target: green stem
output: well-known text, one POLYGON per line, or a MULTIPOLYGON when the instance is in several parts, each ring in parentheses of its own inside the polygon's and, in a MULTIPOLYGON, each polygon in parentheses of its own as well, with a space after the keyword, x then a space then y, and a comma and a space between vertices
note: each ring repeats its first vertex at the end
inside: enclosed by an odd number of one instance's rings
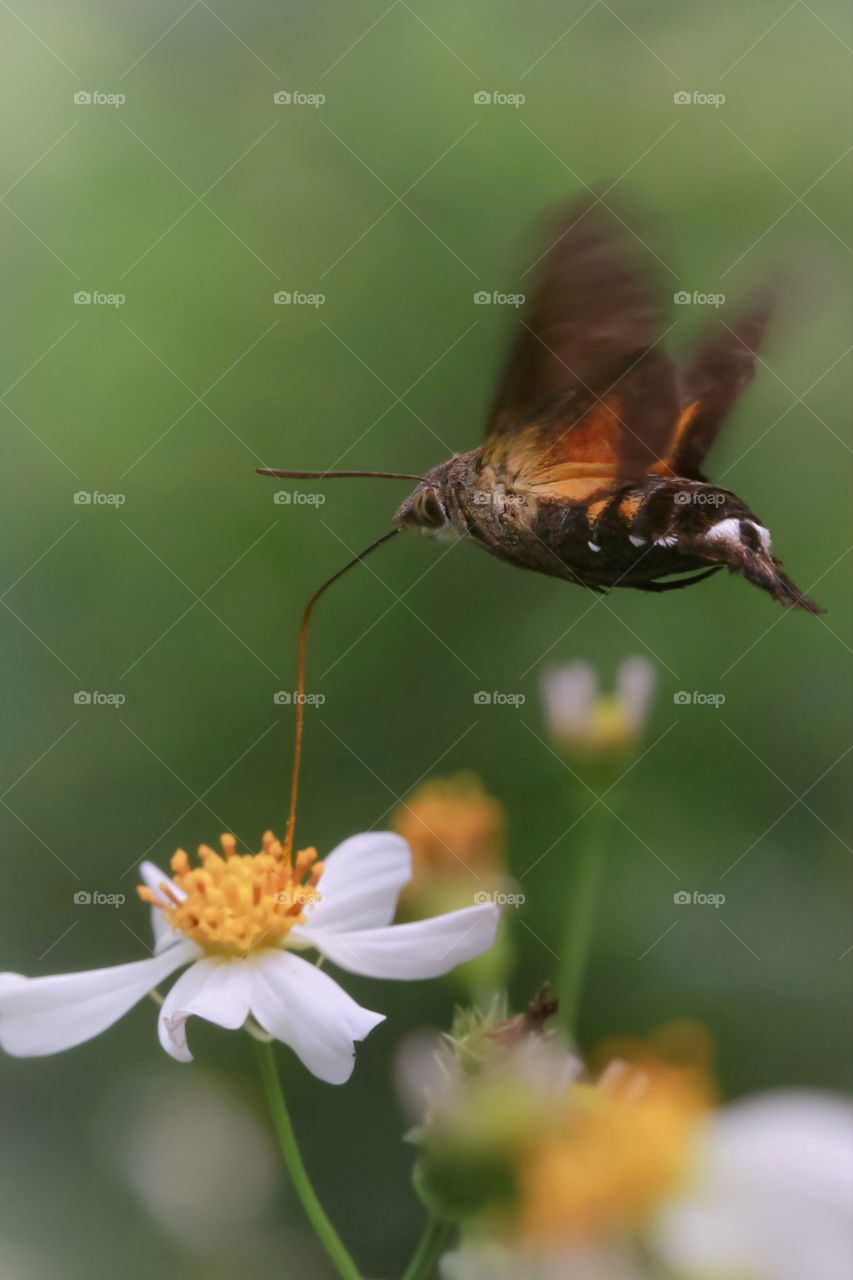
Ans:
POLYGON ((415 1252, 403 1276, 403 1280, 427 1280, 432 1274, 439 1257, 449 1242, 453 1232, 453 1225, 430 1216, 427 1222, 422 1236, 415 1252))
POLYGON ((314 1190, 300 1153, 296 1137, 286 1105, 276 1066, 273 1044, 254 1041, 254 1047, 280 1147, 294 1187, 308 1219, 342 1280, 362 1280, 361 1274, 329 1220, 314 1190))
POLYGON ((575 852, 576 866, 567 906, 566 925, 558 976, 557 993, 559 1000, 559 1022, 572 1037, 576 1039, 578 1018, 583 982, 590 950, 595 912, 597 907, 603 873, 606 848, 605 835, 608 813, 604 805, 597 803, 580 829, 580 837, 575 852))

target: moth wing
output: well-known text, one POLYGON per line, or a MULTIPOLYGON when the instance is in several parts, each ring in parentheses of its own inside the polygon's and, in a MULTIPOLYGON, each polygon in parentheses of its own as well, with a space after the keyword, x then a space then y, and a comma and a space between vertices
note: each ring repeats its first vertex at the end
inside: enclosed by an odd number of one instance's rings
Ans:
POLYGON ((646 475, 663 456, 678 415, 678 396, 674 368, 659 346, 667 313, 654 261, 657 256, 644 238, 630 230, 624 220, 591 197, 564 207, 554 225, 532 296, 520 322, 488 420, 484 453, 485 462, 500 462, 552 486, 597 472, 624 480, 646 475))
POLYGON ((741 306, 730 322, 723 316, 718 318, 716 328, 698 349, 682 376, 681 413, 665 460, 669 470, 677 475, 702 481, 702 465, 736 401, 754 377, 756 360, 773 307, 774 298, 771 289, 765 289, 741 306))

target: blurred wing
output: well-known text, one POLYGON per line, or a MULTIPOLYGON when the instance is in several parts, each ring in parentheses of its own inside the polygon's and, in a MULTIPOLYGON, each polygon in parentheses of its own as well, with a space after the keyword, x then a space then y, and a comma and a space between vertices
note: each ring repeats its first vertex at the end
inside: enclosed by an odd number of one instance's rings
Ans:
POLYGON ((722 317, 718 320, 718 330, 698 350, 682 378, 681 415, 665 461, 672 472, 685 478, 702 479, 701 468, 708 453, 736 400, 754 377, 756 357, 772 310, 773 298, 770 290, 766 290, 742 307, 731 322, 722 317))
POLYGON ((534 463, 530 452, 540 450, 542 469, 568 479, 575 462, 585 471, 599 466, 624 478, 646 474, 663 455, 679 413, 672 362, 658 349, 665 313, 651 250, 616 217, 591 198, 566 207, 552 232, 550 247, 543 256, 539 279, 512 348, 488 422, 484 455, 505 460, 521 446, 527 454, 526 469, 534 463))

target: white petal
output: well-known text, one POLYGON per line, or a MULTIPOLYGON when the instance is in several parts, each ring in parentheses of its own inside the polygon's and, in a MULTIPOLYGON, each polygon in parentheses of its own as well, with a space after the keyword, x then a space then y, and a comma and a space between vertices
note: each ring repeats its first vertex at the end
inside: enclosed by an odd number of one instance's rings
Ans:
POLYGON ((0 1047, 14 1056, 41 1056, 70 1048, 95 1036, 110 1026, 175 970, 200 955, 198 947, 187 939, 158 956, 122 965, 84 972, 30 979, 16 974, 0 974, 0 1047))
MULTIPOLYGON (((180 932, 172 928, 162 910, 155 906, 151 906, 151 924, 155 942, 155 955, 176 942, 180 941, 182 936, 180 932)), ((146 886, 164 900, 164 895, 161 887, 165 882, 176 898, 182 899, 186 896, 156 864, 145 860, 139 867, 140 875, 146 886)))
POLYGON ((815 1093, 771 1093, 724 1108, 709 1124, 700 1149, 697 1189, 674 1204, 659 1222, 657 1248, 674 1267, 687 1273, 748 1275, 759 1280, 848 1280, 853 1273, 853 1110, 846 1101, 815 1093))
POLYGON ((483 904, 408 924, 349 932, 327 932, 309 925, 292 930, 291 938, 308 942, 340 967, 363 976, 409 980, 438 976, 479 955, 493 945, 499 921, 499 910, 494 904, 483 904))
POLYGON ((440 1258, 440 1274, 443 1280, 570 1280, 648 1280, 648 1269, 639 1267, 630 1246, 622 1246, 616 1241, 589 1245, 541 1250, 531 1247, 528 1251, 522 1244, 507 1247, 474 1238, 463 1242, 459 1249, 445 1254, 440 1258))
POLYGON ((649 715, 657 679, 656 667, 642 655, 625 660, 618 669, 616 687, 617 696, 635 733, 640 733, 644 728, 649 715))
POLYGON ((589 730, 593 704, 598 692, 598 677, 593 667, 585 662, 579 661, 570 664, 554 665, 545 668, 541 678, 541 690, 546 718, 551 736, 558 739, 566 737, 570 739, 585 735, 589 730))
POLYGON ((273 1036, 291 1047, 306 1067, 318 1078, 332 1084, 341 1084, 350 1078, 354 1064, 354 1041, 361 1041, 385 1017, 361 1007, 330 977, 317 967, 291 954, 270 949, 251 956, 247 962, 253 969, 251 1011, 260 1025, 273 1036))
POLYGON ((389 832, 371 833, 351 837, 338 846, 323 860, 324 870, 319 883, 320 901, 310 911, 311 923, 328 930, 345 929, 349 930, 388 925, 394 919, 399 892, 411 879, 411 855, 407 844, 401 837, 389 832))
POLYGON ((163 1002, 158 1022, 158 1032, 162 1047, 176 1060, 186 1062, 193 1060, 186 1041, 186 1022, 189 1016, 195 1015, 226 1029, 235 1030, 243 1026, 249 1012, 252 975, 245 959, 209 956, 199 960, 178 979, 163 1002))

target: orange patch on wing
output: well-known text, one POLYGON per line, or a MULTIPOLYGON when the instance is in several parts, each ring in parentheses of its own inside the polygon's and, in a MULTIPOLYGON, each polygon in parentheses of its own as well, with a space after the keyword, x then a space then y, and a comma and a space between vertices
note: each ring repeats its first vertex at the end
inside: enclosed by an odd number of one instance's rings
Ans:
POLYGON ((668 444, 665 457, 656 463, 650 470, 650 474, 666 477, 674 477, 677 473, 672 464, 701 407, 701 401, 697 399, 683 409, 676 423, 672 438, 668 444))
POLYGON ((620 419, 621 402, 618 397, 612 396, 596 404, 576 423, 561 433, 558 428, 555 439, 549 443, 544 452, 543 461, 604 465, 608 467, 618 465, 622 430, 620 419))
POLYGON ((493 447, 486 446, 484 457, 499 479, 511 484, 519 491, 529 490, 535 497, 546 500, 584 502, 594 495, 613 488, 619 470, 622 429, 619 416, 621 403, 618 397, 613 396, 595 405, 575 423, 533 423, 514 437, 497 439, 493 447))
POLYGON ((511 474, 523 472, 532 481, 538 471, 550 474, 557 469, 578 466, 589 471, 593 467, 606 470, 618 464, 622 434, 620 419, 621 402, 618 397, 612 396, 594 406, 575 422, 534 422, 513 436, 497 438, 494 443, 488 442, 484 448, 484 460, 496 468, 502 468, 511 474))
MULTIPOLYGON (((603 490, 612 490, 615 480, 615 469, 609 474, 604 474, 596 467, 597 474, 585 476, 580 475, 537 482, 530 488, 538 499, 583 502, 603 490)), ((611 494, 608 492, 601 505, 605 505, 610 499, 611 494)))
POLYGON ((701 401, 697 399, 685 408, 681 413, 677 421, 674 432, 665 456, 667 461, 671 462, 682 443, 701 406, 701 401))

